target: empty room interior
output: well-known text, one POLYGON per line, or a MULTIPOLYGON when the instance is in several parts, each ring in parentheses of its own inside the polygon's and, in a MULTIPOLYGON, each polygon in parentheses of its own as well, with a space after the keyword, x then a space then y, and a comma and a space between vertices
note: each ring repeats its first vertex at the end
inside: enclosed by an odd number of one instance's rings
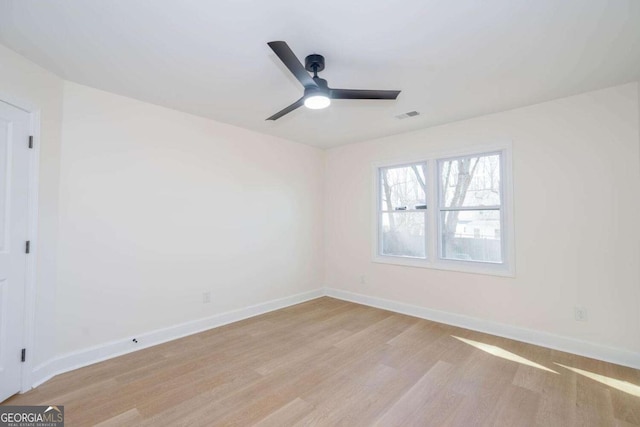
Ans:
POLYGON ((489 0, 325 1, 0 0, 0 427, 43 419, 50 426, 640 426, 640 0, 489 0))

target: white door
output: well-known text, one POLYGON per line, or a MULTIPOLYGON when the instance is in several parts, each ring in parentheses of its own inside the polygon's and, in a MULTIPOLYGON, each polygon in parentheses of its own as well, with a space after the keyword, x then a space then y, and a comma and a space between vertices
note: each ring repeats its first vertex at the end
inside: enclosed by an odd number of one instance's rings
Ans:
POLYGON ((29 114, 0 100, 0 402, 21 390, 21 352, 23 345, 23 339, 26 275, 26 256, 28 197, 29 139, 29 114))

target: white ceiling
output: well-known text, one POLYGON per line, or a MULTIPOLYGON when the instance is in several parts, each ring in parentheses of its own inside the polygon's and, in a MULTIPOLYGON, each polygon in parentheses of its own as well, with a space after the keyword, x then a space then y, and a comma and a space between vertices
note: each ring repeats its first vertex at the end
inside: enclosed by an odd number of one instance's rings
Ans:
POLYGON ((636 80, 640 77, 640 0, 410 0, 396 1, 374 0, 330 0, 310 2, 287 0, 0 0, 0 42, 67 80, 315 146, 330 147, 495 112, 636 80), (327 68, 321 75, 333 87, 361 89, 402 89, 397 101, 334 101, 330 109, 315 111, 302 108, 273 123, 264 119, 301 97, 302 89, 265 43, 274 40, 286 40, 302 62, 309 53, 320 53, 326 57, 327 68), (422 115, 400 121, 393 116, 414 110, 422 115))

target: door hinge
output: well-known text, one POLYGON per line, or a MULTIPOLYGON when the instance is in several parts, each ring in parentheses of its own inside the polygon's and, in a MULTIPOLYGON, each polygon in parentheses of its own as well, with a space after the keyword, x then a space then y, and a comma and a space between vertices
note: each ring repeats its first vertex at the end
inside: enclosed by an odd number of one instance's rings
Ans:
POLYGON ((21 351, 21 362, 25 362, 26 360, 26 350, 24 347, 21 351))
POLYGON ((30 135, 28 141, 28 148, 31 149, 33 148, 33 136, 30 135))
POLYGON ((30 253, 30 241, 26 241, 25 249, 25 253, 28 254, 30 253))

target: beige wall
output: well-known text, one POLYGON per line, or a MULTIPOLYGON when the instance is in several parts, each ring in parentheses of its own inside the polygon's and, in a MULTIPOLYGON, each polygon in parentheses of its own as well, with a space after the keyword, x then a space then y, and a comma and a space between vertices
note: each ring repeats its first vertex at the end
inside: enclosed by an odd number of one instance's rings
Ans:
POLYGON ((61 167, 58 320, 61 332, 58 353, 65 353, 114 340, 322 287, 323 260, 322 207, 324 154, 321 150, 67 82, 64 89, 64 138, 61 167), (211 292, 211 304, 202 304, 203 292, 211 292))
POLYGON ((519 109, 423 130, 328 150, 326 159, 325 200, 326 286, 343 290, 558 335, 640 353, 640 281, 638 268, 640 233, 638 222, 640 203, 640 174, 638 124, 638 84, 629 84, 519 109), (510 140, 513 145, 516 277, 508 278, 371 263, 372 231, 372 163, 416 158, 429 152, 452 150, 510 140), (575 322, 573 309, 577 304, 588 308, 589 322, 575 322), (366 276, 365 284, 360 283, 360 276, 366 276))
POLYGON ((39 145, 39 214, 37 240, 37 267, 35 315, 36 324, 34 348, 28 353, 34 357, 33 364, 37 365, 50 359, 55 354, 55 343, 57 339, 54 320, 56 293, 56 250, 58 227, 58 192, 61 140, 63 80, 20 56, 0 44, 0 99, 17 104, 21 107, 40 111, 41 129, 40 140, 35 142, 39 145))

